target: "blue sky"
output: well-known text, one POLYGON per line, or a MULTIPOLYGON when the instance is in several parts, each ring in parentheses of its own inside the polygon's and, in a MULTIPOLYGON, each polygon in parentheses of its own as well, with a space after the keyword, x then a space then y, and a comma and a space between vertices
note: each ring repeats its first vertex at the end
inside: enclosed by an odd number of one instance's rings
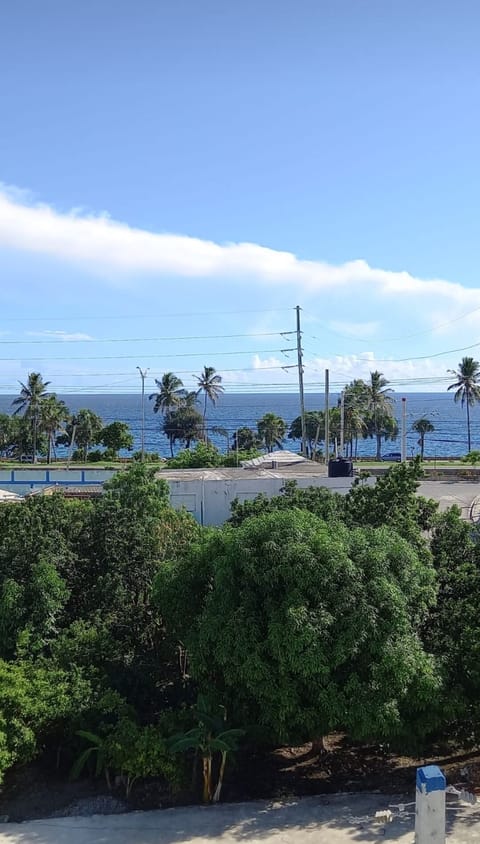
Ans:
POLYGON ((476 2, 357 0, 242 1, 86 0, 81 2, 17 0, 0 11, 0 392, 11 392, 29 370, 40 370, 60 390, 137 390, 139 365, 149 368, 149 383, 167 369, 179 372, 187 383, 207 363, 223 374, 227 389, 295 389, 294 354, 282 351, 292 343, 295 304, 302 305, 307 386, 317 389, 327 365, 336 385, 379 368, 400 389, 444 389, 448 372, 464 354, 480 355, 479 221, 480 9, 476 2))

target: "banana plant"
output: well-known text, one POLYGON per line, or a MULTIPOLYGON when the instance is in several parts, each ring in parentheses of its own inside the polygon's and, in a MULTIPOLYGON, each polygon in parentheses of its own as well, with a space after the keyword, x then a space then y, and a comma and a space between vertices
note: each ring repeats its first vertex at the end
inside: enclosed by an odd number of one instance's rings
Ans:
POLYGON ((206 698, 200 695, 194 712, 199 724, 184 734, 174 736, 171 740, 170 745, 171 752, 184 752, 193 748, 202 760, 203 788, 203 801, 207 803, 219 801, 224 778, 227 756, 237 750, 239 738, 244 735, 244 731, 240 729, 225 729, 226 723, 226 713, 224 707, 219 707, 216 713, 212 713, 212 708, 206 698), (215 789, 213 785, 213 768, 212 763, 216 753, 220 754, 219 772, 215 789))
POLYGON ((96 754, 95 776, 99 776, 103 772, 104 772, 108 788, 111 789, 110 773, 106 763, 106 738, 85 730, 79 730, 76 734, 90 742, 90 746, 85 749, 78 757, 72 767, 70 774, 70 779, 78 779, 90 757, 96 754))

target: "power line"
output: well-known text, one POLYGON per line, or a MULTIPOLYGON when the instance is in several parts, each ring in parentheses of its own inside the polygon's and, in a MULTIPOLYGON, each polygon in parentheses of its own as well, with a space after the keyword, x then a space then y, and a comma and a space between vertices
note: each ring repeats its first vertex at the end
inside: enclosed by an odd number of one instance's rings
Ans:
MULTIPOLYGON (((324 330, 332 334, 361 343, 372 344, 372 342, 379 343, 400 342, 407 339, 432 333, 440 329, 460 321, 470 316, 475 313, 480 311, 480 306, 468 310, 453 318, 444 322, 435 324, 429 328, 409 333, 401 336, 393 337, 377 337, 373 340, 372 338, 364 338, 336 330, 327 323, 321 320, 318 320, 324 330)), ((322 339, 310 334, 311 339, 318 340, 322 339)))
POLYGON ((63 345, 73 343, 128 343, 151 342, 169 342, 195 340, 228 339, 258 337, 285 336, 296 333, 293 331, 278 331, 274 332, 251 333, 237 334, 213 335, 171 336, 160 337, 128 338, 98 338, 58 337, 49 339, 35 340, 26 339, 24 340, 0 340, 0 345, 33 345, 42 344, 63 345))
MULTIPOLYGON (((172 354, 149 354, 143 355, 147 359, 153 359, 164 358, 169 359, 174 358, 213 357, 237 355, 285 353, 282 349, 259 349, 255 350, 248 350, 213 352, 176 353, 172 354)), ((134 355, 91 356, 76 356, 36 357, 36 361, 50 361, 54 360, 58 361, 89 360, 119 360, 138 359, 138 354, 134 355)), ((19 358, 0 358, 0 362, 17 362, 19 358)))
POLYGON ((291 307, 287 308, 249 309, 222 310, 210 311, 174 312, 170 313, 135 315, 130 314, 120 315, 107 314, 103 315, 95 314, 90 314, 83 316, 69 314, 64 316, 31 316, 11 317, 2 315, 2 322, 55 321, 67 321, 114 320, 153 319, 158 321, 173 317, 204 316, 231 315, 258 313, 281 313, 290 312, 295 309, 291 307))

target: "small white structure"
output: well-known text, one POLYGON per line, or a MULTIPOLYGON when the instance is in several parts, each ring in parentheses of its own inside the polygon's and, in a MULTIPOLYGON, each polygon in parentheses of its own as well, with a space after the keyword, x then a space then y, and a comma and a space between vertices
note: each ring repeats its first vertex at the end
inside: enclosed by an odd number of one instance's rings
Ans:
POLYGON ((4 489, 0 489, 0 503, 11 502, 18 502, 22 500, 21 496, 13 492, 4 489))
POLYGON ((429 765, 418 769, 416 779, 416 806, 415 829, 415 844, 445 844, 446 838, 446 814, 445 805, 446 783, 445 776, 437 765, 429 765))
POLYGON ((241 462, 242 468, 247 469, 253 468, 274 469, 308 462, 302 455, 286 450, 277 450, 270 453, 263 454, 255 458, 241 462))

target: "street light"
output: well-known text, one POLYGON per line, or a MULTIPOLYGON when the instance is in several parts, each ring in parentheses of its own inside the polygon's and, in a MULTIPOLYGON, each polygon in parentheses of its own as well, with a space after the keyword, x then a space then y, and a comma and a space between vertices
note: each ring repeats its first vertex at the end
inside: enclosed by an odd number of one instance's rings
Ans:
POLYGON ((137 366, 138 371, 139 371, 142 383, 141 415, 142 420, 141 427, 141 458, 142 462, 144 461, 145 445, 145 401, 144 403, 145 395, 145 379, 148 372, 148 368, 143 371, 140 366, 137 366))

